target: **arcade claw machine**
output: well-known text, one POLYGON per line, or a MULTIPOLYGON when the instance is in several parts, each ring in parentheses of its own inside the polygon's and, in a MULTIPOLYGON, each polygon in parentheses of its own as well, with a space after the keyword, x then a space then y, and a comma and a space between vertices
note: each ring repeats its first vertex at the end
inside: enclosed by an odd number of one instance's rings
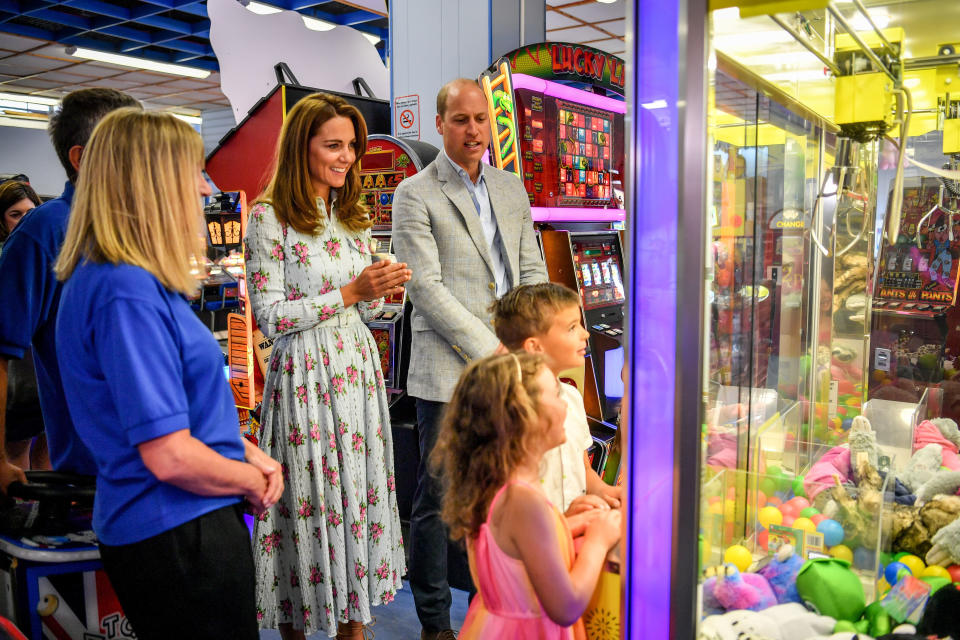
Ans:
POLYGON ((488 101, 493 132, 491 164, 518 174, 526 189, 550 279, 580 292, 584 323, 590 334, 587 363, 582 371, 570 372, 566 380, 581 390, 596 445, 592 457, 593 465, 602 475, 612 446, 622 397, 624 279, 622 229, 625 214, 623 204, 624 140, 624 62, 620 58, 584 45, 553 42, 526 45, 503 56, 479 77, 488 101))

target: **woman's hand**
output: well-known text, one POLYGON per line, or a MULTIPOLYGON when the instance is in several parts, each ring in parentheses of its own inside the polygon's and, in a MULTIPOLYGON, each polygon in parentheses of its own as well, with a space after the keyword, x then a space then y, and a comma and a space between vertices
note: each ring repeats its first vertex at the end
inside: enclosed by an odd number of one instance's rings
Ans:
POLYGON ((360 301, 374 300, 402 292, 404 283, 410 280, 412 273, 407 267, 406 263, 393 263, 385 260, 381 260, 366 267, 355 280, 340 289, 345 308, 360 301))

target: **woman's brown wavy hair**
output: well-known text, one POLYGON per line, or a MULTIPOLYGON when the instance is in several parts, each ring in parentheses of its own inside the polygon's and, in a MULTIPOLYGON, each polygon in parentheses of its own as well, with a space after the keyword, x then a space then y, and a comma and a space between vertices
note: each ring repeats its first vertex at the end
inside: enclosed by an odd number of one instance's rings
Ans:
MULTIPOLYGON (((359 175, 360 159, 365 154, 367 142, 367 127, 359 110, 341 97, 317 92, 305 97, 296 103, 287 115, 278 140, 273 174, 267 187, 256 201, 270 203, 279 221, 303 233, 315 235, 323 229, 324 223, 316 204, 316 196, 310 179, 309 158, 309 142, 327 120, 339 116, 348 118, 353 122, 356 139, 356 160, 347 172, 344 186, 337 190, 336 215, 342 225, 350 231, 359 232, 372 226, 366 206, 360 200, 361 183, 359 175)), ((326 209, 332 210, 329 201, 326 209)))
POLYGON ((431 455, 431 465, 440 476, 445 489, 442 505, 442 518, 448 524, 453 540, 475 536, 486 518, 487 511, 497 490, 506 483, 512 471, 528 457, 531 442, 542 436, 535 428, 539 421, 538 408, 541 390, 534 379, 544 363, 541 356, 523 352, 515 354, 493 356, 471 363, 462 375, 447 407, 438 441, 431 455), (518 378, 518 363, 523 379, 518 378))

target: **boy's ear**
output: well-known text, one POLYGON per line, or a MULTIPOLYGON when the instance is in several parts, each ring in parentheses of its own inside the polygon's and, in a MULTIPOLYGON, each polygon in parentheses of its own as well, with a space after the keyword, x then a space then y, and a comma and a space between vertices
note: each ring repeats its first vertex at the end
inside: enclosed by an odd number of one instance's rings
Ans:
POLYGON ((522 344, 522 349, 527 352, 532 353, 543 353, 543 348, 541 343, 537 337, 531 336, 524 340, 522 344))

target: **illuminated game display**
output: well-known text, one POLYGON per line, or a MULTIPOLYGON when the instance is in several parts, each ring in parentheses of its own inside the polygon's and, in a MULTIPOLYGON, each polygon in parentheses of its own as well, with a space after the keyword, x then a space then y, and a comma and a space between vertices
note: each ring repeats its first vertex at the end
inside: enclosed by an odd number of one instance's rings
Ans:
POLYGON ((613 237, 608 237, 597 240, 574 239, 574 264, 584 310, 587 311, 606 306, 622 304, 625 299, 620 256, 613 237))

